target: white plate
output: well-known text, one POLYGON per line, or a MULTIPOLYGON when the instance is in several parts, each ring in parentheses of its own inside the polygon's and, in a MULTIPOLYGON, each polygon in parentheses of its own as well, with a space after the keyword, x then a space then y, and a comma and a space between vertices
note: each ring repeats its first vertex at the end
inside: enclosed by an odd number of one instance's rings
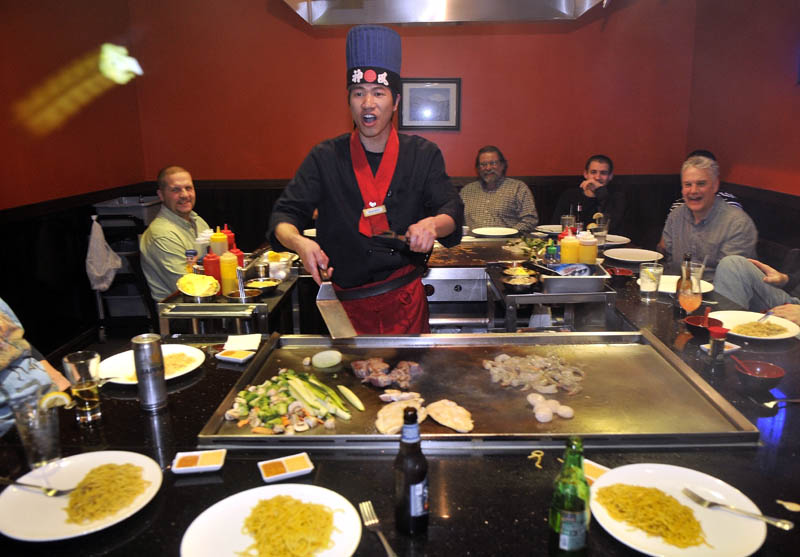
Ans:
POLYGON ((471 230, 471 234, 476 236, 491 237, 504 237, 513 236, 519 233, 518 229, 505 227, 479 227, 471 230))
POLYGON ((303 235, 309 237, 316 237, 316 231, 315 227, 310 229, 306 229, 303 231, 303 235))
POLYGON ((553 225, 539 225, 534 229, 540 232, 551 235, 559 235, 562 231, 562 226, 559 224, 555 224, 553 225))
POLYGON ((607 234, 605 246, 625 245, 631 242, 630 238, 624 236, 611 234, 607 234))
POLYGON ((627 248, 614 248, 603 251, 605 256, 621 261, 632 262, 646 262, 657 261, 663 258, 662 254, 654 251, 641 249, 627 248))
MULTIPOLYGON (((680 277, 677 275, 662 275, 658 288, 658 291, 664 293, 676 293, 677 283, 680 277)), ((701 280, 701 293, 707 293, 714 290, 713 284, 703 280, 701 280)), ((641 279, 637 279, 637 284, 640 284, 641 279)))
POLYGON ((64 508, 68 502, 68 497, 48 497, 38 491, 12 486, 5 489, 0 496, 0 532, 9 537, 20 540, 41 542, 68 539, 99 531, 122 521, 131 516, 146 505, 158 493, 162 480, 162 473, 158 464, 150 458, 138 453, 123 451, 98 451, 67 457, 30 472, 19 479, 19 481, 61 488, 75 487, 91 469, 104 464, 124 464, 129 463, 142 467, 142 477, 151 484, 127 507, 108 517, 85 524, 66 523, 67 514, 64 508))
POLYGON ((358 546, 361 536, 361 522, 355 509, 349 501, 335 492, 318 486, 288 483, 260 487, 244 491, 225 498, 201 513, 190 525, 183 536, 180 553, 184 557, 207 557, 232 556, 243 551, 253 542, 253 538, 241 532, 244 521, 258 502, 279 495, 288 495, 304 502, 310 502, 327 505, 334 513, 334 530, 332 534, 333 547, 317 554, 316 557, 348 556, 353 554, 358 546))
POLYGON ((734 333, 731 329, 738 325, 755 321, 763 317, 763 313, 744 311, 717 311, 709 314, 709 317, 717 319, 723 322, 723 327, 729 329, 729 334, 744 338, 759 340, 774 340, 791 338, 800 334, 800 326, 786 319, 773 315, 769 316, 765 321, 785 327, 787 331, 778 335, 767 337, 759 337, 734 333))
MULTIPOLYGON (((100 362, 98 375, 102 378, 117 378, 108 380, 111 383, 129 385, 137 384, 133 351, 130 350, 110 357, 100 362)), ((192 358, 192 362, 180 368, 173 373, 166 376, 166 380, 170 380, 186 374, 198 368, 205 361, 205 353, 201 350, 191 346, 176 344, 163 344, 161 347, 163 356, 180 353, 192 358)))
POLYGON ((595 481, 591 488, 593 495, 599 488, 620 483, 648 487, 655 487, 674 497, 682 504, 690 508, 701 525, 709 545, 700 545, 682 549, 666 543, 662 538, 648 535, 643 531, 611 518, 603 506, 592 496, 590 504, 592 515, 608 533, 623 543, 647 555, 691 557, 709 556, 744 557, 752 554, 762 545, 766 537, 766 524, 759 520, 740 516, 722 510, 706 509, 692 502, 681 491, 685 487, 709 499, 730 504, 742 509, 760 514, 760 510, 750 499, 737 489, 714 477, 688 468, 659 464, 634 464, 615 468, 605 473, 595 481))

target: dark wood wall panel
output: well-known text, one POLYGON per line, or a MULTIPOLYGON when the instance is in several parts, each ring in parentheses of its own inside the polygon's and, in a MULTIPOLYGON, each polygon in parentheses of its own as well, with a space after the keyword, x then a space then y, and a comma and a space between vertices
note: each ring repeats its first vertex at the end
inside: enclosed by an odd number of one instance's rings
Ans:
MULTIPOLYGON (((149 182, 7 210, 0 211, 0 227, 6 235, 4 272, 0 274, 0 293, 20 317, 30 340, 46 355, 95 327, 98 321, 94 295, 85 272, 85 261, 93 204, 123 195, 153 194, 156 184, 149 182)), ((263 244, 270 212, 286 181, 274 180, 231 181, 197 181, 197 211, 212 225, 227 223, 236 234, 238 244, 246 252, 263 244)), ((726 183, 723 188, 739 196, 746 210, 756 222, 760 232, 759 257, 771 265, 780 266, 788 248, 800 246, 800 231, 795 225, 800 209, 800 197, 726 183)), ((658 241, 670 205, 680 194, 678 175, 616 176, 615 182, 626 192, 628 199, 626 233, 637 245, 652 249, 658 241)), ((580 176, 519 176, 531 187, 543 222, 550 222, 558 197, 564 189, 578 186, 580 176)), ((474 179, 470 177, 456 177, 452 180, 459 187, 474 179)), ((304 317, 311 329, 319 328, 312 314, 304 317)))

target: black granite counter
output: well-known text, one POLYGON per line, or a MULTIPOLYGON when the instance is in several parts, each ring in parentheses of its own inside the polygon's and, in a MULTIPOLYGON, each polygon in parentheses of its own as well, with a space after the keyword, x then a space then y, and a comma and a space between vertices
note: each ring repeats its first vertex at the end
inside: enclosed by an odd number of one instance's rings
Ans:
MULTIPOLYGON (((398 534, 393 528, 391 453, 309 452, 316 467, 312 474, 288 480, 331 488, 357 506, 360 501, 372 499, 386 535, 399 555, 545 555, 548 535, 547 512, 562 449, 546 450, 540 470, 523 454, 463 454, 448 456, 428 455, 431 517, 428 535, 416 540, 398 534)), ((587 449, 586 456, 609 467, 635 463, 656 462, 686 467, 710 474, 742 490, 764 513, 797 520, 800 515, 784 510, 775 500, 800 501, 800 455, 800 405, 768 410, 755 403, 739 384, 732 366, 712 371, 698 351, 699 342, 686 334, 666 296, 661 304, 641 305, 634 282, 619 291, 617 306, 633 328, 649 328, 716 388, 761 431, 762 445, 750 448, 710 447, 706 448, 647 450, 587 449)), ((0 537, 2 555, 178 555, 181 539, 189 524, 205 509, 232 494, 264 484, 254 463, 289 453, 278 450, 229 451, 225 466, 217 473, 177 476, 167 470, 159 493, 144 509, 121 523, 100 532, 72 540, 48 543, 24 543, 0 537)), ((111 448, 146 453, 166 467, 176 451, 195 449, 197 434, 242 372, 240 367, 209 359, 199 371, 169 382, 169 412, 153 418, 140 410, 133 388, 109 385, 103 388, 103 426, 91 429, 79 428, 69 411, 62 410, 62 446, 64 455, 111 448)), ((800 395, 800 340, 747 342, 738 354, 782 364, 788 374, 773 394, 800 395)), ((16 433, 11 432, 0 440, 0 474, 17 477, 28 471, 16 433)), ((769 526, 765 543, 757 555, 789 555, 800 542, 800 527, 788 533, 769 526)), ((596 556, 637 555, 608 534, 596 522, 590 528, 589 553, 596 556)), ((382 548, 376 535, 364 530, 356 555, 383 555, 382 548)), ((190 338, 211 352, 218 339, 190 338)), ((730 308, 729 302, 710 294, 705 298, 719 303, 713 309, 730 308)))

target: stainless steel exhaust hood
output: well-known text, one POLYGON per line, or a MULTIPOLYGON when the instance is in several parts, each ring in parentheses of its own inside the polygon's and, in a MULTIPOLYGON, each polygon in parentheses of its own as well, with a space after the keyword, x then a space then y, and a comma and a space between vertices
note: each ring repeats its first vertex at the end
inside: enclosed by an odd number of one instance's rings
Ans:
POLYGON ((611 0, 283 0, 295 12, 312 25, 334 25, 379 23, 410 24, 478 22, 504 22, 558 20, 575 20, 600 2, 605 7, 611 0))

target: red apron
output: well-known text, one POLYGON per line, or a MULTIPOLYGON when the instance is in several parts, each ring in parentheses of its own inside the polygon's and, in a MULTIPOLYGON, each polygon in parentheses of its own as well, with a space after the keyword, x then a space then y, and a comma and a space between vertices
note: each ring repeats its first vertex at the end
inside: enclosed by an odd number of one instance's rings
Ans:
MULTIPOLYGON (((343 300, 342 304, 358 334, 421 334, 430 332, 427 298, 420 277, 405 285, 388 292, 374 296, 355 300, 343 300)), ((413 271, 414 267, 409 265, 397 270, 384 280, 368 285, 370 286, 389 281, 413 271)))

